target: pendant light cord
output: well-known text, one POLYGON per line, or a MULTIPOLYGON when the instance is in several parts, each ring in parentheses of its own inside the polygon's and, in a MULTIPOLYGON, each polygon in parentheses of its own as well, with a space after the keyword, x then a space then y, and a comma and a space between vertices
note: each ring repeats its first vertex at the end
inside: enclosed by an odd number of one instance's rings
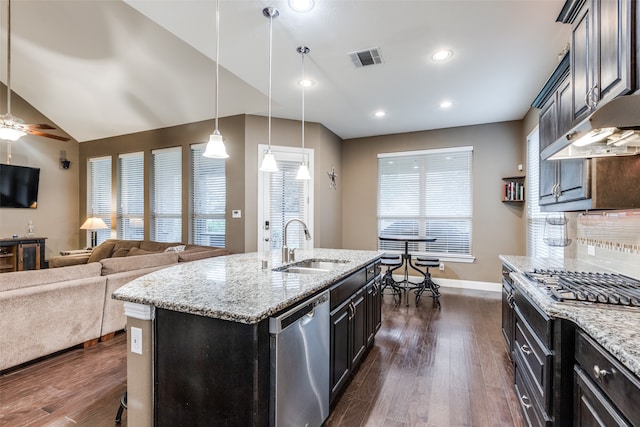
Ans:
POLYGON ((11 111, 11 0, 8 0, 7 5, 7 68, 7 114, 10 115, 11 111))
POLYGON ((302 62, 302 113, 301 117, 302 123, 302 159, 303 165, 305 162, 304 156, 305 140, 305 87, 306 83, 305 78, 305 61, 306 47, 303 47, 301 52, 302 62))
POLYGON ((271 149, 271 121, 272 87, 272 32, 273 14, 274 13, 270 12, 269 20, 270 24, 269 27, 270 31, 269 40, 269 77, 268 96, 269 100, 268 111, 268 139, 269 153, 271 149))
POLYGON ((215 131, 218 131, 218 126, 219 106, 218 102, 219 98, 219 56, 220 36, 220 32, 219 25, 220 27, 219 12, 219 0, 216 0, 216 70, 215 93, 215 131))

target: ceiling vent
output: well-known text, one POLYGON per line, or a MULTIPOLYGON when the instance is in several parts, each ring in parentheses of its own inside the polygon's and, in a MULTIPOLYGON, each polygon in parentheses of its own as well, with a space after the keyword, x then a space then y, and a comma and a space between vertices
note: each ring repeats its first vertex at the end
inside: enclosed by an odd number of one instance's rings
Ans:
POLYGON ((355 52, 352 52, 348 54, 355 67, 358 68, 373 65, 380 64, 383 62, 381 57, 380 50, 377 46, 376 48, 373 48, 355 52))

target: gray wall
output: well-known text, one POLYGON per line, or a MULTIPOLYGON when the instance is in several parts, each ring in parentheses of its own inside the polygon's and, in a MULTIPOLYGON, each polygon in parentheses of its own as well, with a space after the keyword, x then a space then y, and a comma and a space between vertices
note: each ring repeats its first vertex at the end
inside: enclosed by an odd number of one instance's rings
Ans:
POLYGON ((475 281, 499 282, 501 273, 498 254, 522 255, 525 249, 524 230, 525 206, 502 203, 502 177, 520 175, 517 165, 525 162, 522 121, 508 122, 347 140, 343 142, 343 230, 342 247, 352 249, 377 249, 377 153, 383 153, 473 145, 473 218, 472 251, 476 259, 474 263, 448 263, 444 272, 435 271, 433 276, 475 281))

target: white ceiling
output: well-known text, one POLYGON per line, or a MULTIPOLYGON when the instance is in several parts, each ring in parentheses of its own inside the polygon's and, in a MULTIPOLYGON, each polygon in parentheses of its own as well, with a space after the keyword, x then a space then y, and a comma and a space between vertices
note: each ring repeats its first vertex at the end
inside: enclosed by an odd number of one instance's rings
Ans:
MULTIPOLYGON (((411 0, 315 0, 315 9, 303 15, 292 11, 285 0, 221 0, 220 81, 220 116, 244 113, 267 115, 269 20, 261 14, 265 6, 277 6, 281 15, 273 21, 273 117, 296 119, 301 117, 301 88, 295 83, 301 78, 301 59, 295 48, 303 44, 312 49, 305 62, 308 77, 316 83, 306 91, 305 120, 322 123, 342 139, 522 119, 540 88, 558 63, 558 54, 568 42, 569 26, 554 22, 564 2, 560 0, 411 0), (347 53, 378 46, 385 63, 356 70, 347 53), (434 63, 429 56, 440 47, 454 50, 454 58, 444 63, 434 63), (378 109, 387 110, 387 117, 378 120, 371 114, 378 109), (451 108, 443 111, 438 105, 446 98, 454 102, 451 108)), ((12 0, 12 89, 60 128, 80 142, 210 119, 214 115, 215 0, 12 0)), ((0 56, 2 81, 6 83, 6 0, 1 0, 2 30, 0 56)), ((0 100, 0 112, 6 112, 5 100, 0 100)))

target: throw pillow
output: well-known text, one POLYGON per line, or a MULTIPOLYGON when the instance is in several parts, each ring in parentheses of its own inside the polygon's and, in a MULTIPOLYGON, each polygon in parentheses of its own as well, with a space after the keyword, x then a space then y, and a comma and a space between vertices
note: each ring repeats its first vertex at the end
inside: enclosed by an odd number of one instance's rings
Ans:
POLYGON ((184 252, 186 247, 186 245, 179 245, 177 246, 173 246, 166 248, 164 252, 184 252))
POLYGON ((97 262, 103 259, 110 257, 113 249, 115 245, 113 242, 104 242, 92 250, 89 258, 87 262, 89 263, 93 262, 97 262))
POLYGON ((122 257, 126 257, 130 249, 131 248, 117 248, 113 253, 111 256, 111 258, 122 257))

